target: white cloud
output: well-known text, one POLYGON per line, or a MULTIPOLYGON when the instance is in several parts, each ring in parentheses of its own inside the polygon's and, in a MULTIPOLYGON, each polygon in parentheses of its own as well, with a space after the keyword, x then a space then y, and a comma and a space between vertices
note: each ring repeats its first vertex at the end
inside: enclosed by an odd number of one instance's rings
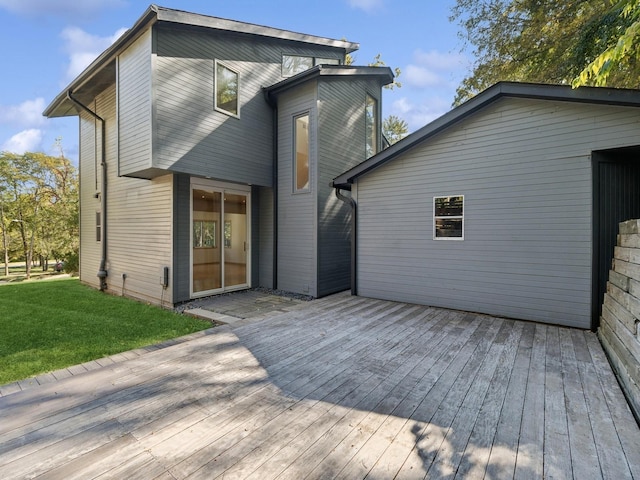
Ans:
POLYGON ((98 13, 107 8, 112 8, 121 7, 126 5, 126 1, 122 0, 0 0, 0 7, 12 13, 37 17, 47 17, 53 15, 67 19, 72 18, 86 18, 98 13))
POLYGON ((390 113, 403 119, 408 123, 410 131, 414 131, 422 127, 443 115, 451 109, 450 103, 439 97, 432 97, 424 100, 419 104, 413 103, 406 96, 392 102, 390 113))
POLYGON ((416 50, 413 55, 413 62, 403 69, 403 83, 420 88, 439 86, 448 86, 452 79, 458 77, 468 66, 468 60, 464 55, 460 54, 443 53, 435 50, 427 52, 420 50, 416 50))
POLYGON ((357 8, 362 10, 368 13, 373 13, 383 8, 383 0, 348 0, 348 4, 353 8, 357 8))
POLYGON ((77 27, 70 27, 63 30, 61 35, 65 41, 65 49, 69 55, 69 64, 67 68, 66 77, 67 82, 72 80, 78 75, 100 54, 118 39, 128 29, 124 28, 120 29, 112 35, 107 37, 102 37, 90 34, 77 27))
POLYGON ((440 71, 457 70, 464 68, 468 62, 467 58, 462 54, 443 53, 435 50, 424 52, 418 48, 413 54, 415 62, 420 65, 429 68, 440 71))
POLYGON ((27 129, 13 136, 3 144, 0 150, 20 154, 27 152, 40 150, 43 136, 42 130, 36 129, 27 129))
POLYGON ((42 113, 45 108, 45 103, 44 99, 40 97, 32 100, 27 100, 18 105, 12 105, 6 106, 0 105, 0 123, 6 123, 15 126, 31 127, 43 125, 45 121, 42 113))
POLYGON ((402 72, 402 82, 415 87, 421 88, 433 86, 437 86, 443 82, 440 76, 427 68, 410 64, 402 72))

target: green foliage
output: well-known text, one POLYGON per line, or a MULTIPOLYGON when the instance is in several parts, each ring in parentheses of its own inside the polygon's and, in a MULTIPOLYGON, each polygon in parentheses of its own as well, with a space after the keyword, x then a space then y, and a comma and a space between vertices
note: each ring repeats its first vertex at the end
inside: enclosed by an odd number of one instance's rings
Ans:
POLYGON ((71 253, 65 257, 64 262, 64 272, 72 274, 79 272, 79 254, 77 251, 71 253))
MULTIPOLYGON (((569 84, 593 61, 598 69, 604 64, 596 59, 602 51, 616 44, 621 34, 630 27, 632 18, 619 14, 620 8, 610 1, 520 0, 458 0, 452 10, 451 21, 457 21, 461 28, 460 36, 466 47, 471 48, 476 58, 473 71, 458 87, 454 104, 459 104, 499 81, 516 81, 561 84, 569 84)), ((640 71, 635 60, 609 78, 611 86, 628 87, 637 86, 637 79, 640 71)), ((622 0, 626 3, 638 4, 638 0, 622 0)))
POLYGON ((78 218, 79 214, 78 197, 78 180, 76 170, 69 160, 62 155, 55 157, 30 152, 20 155, 2 151, 0 155, 0 224, 5 265, 9 259, 23 259, 27 267, 27 279, 31 274, 30 269, 34 259, 41 259, 45 270, 49 260, 63 259, 78 251, 79 241, 78 218))
POLYGON ((25 378, 180 336, 210 327, 210 323, 121 297, 111 296, 85 286, 75 279, 69 279, 1 285, 0 290, 0 307, 3 313, 0 317, 0 384, 25 378))
POLYGON ((388 141, 392 145, 403 138, 408 134, 408 126, 407 122, 394 115, 390 115, 390 116, 383 120, 382 128, 383 134, 388 141))
MULTIPOLYGON (((571 82, 574 87, 591 84, 597 86, 604 86, 613 83, 636 87, 638 86, 638 72, 636 67, 640 51, 638 47, 638 38, 640 34, 640 0, 623 0, 611 9, 605 17, 606 21, 602 25, 613 23, 623 26, 628 24, 624 32, 619 35, 615 44, 607 47, 606 43, 599 41, 603 35, 594 35, 592 44, 601 50, 600 54, 581 71, 571 82)), ((616 30, 616 34, 620 33, 616 30)))

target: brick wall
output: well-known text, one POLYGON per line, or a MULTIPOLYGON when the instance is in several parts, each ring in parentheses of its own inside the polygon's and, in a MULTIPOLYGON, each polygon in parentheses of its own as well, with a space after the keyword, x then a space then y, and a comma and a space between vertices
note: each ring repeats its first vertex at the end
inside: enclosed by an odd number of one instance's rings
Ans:
POLYGON ((598 334, 601 341, 617 374, 636 417, 640 419, 640 338, 639 334, 640 324, 640 220, 630 220, 620 224, 617 245, 604 299, 598 334))

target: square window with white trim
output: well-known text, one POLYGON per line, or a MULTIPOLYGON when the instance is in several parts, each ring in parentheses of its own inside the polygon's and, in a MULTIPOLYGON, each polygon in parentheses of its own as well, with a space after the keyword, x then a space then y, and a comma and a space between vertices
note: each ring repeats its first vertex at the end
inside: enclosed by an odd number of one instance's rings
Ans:
POLYGON ((456 195, 454 196, 441 196, 433 197, 434 201, 433 206, 433 217, 434 222, 433 240, 464 240, 464 195, 456 195))

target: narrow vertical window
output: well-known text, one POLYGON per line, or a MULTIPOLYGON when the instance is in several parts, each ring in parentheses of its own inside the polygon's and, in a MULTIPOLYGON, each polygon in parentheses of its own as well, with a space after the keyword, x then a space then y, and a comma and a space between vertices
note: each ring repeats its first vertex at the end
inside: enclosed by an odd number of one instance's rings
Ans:
POLYGON ((309 114, 305 114, 294 118, 294 179, 294 192, 307 192, 310 188, 310 156, 309 133, 309 114))
POLYGON ((376 154, 378 150, 378 123, 377 100, 371 96, 367 94, 366 98, 365 113, 366 143, 366 157, 368 158, 376 154))
POLYGON ((96 212, 96 241, 99 242, 102 240, 101 223, 101 212, 97 211, 99 212, 96 212))
POLYGON ((454 239, 461 240, 464 238, 464 196, 460 195, 458 196, 446 196, 434 197, 434 240, 450 240, 454 239))
POLYGON ((239 116, 239 106, 238 102, 239 92, 239 74, 224 65, 220 63, 216 62, 215 83, 215 109, 231 115, 239 116))

